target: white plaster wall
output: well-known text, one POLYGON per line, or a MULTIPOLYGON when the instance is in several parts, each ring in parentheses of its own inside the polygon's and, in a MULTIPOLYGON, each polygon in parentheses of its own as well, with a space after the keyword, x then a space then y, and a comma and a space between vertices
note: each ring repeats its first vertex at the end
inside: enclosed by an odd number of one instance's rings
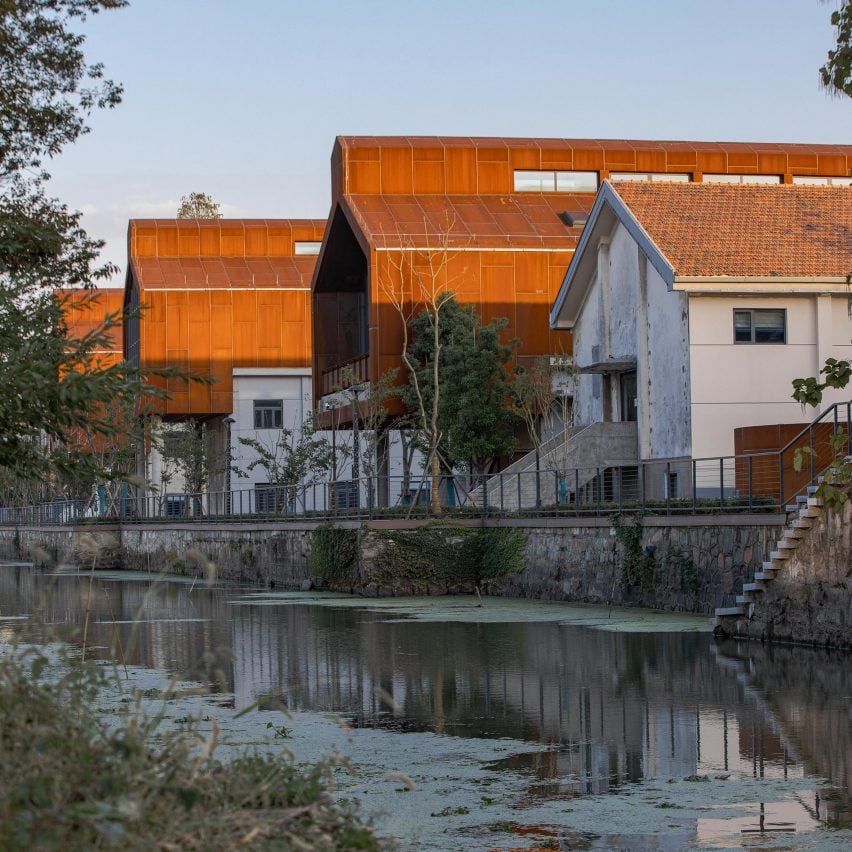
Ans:
MULTIPOLYGON (((692 387, 692 452, 697 459, 733 454, 734 450, 733 431, 737 427, 783 423, 808 423, 818 413, 811 409, 804 410, 791 397, 793 379, 817 374, 825 357, 852 358, 852 320, 848 316, 846 298, 839 296, 740 297, 720 295, 693 296, 689 300, 690 328, 690 372, 692 387), (733 310, 746 308, 787 308, 787 344, 733 344, 733 310)), ((823 407, 850 397, 849 389, 826 393, 823 407)))
POLYGON ((311 370, 292 368, 259 368, 255 370, 236 369, 233 377, 234 423, 231 427, 231 448, 233 464, 247 476, 232 475, 231 483, 232 489, 252 489, 256 483, 268 482, 267 474, 260 467, 248 472, 248 465, 258 456, 254 451, 240 443, 240 438, 248 438, 257 440, 272 448, 279 436, 278 429, 254 429, 254 402, 261 399, 282 400, 283 406, 282 427, 299 432, 306 418, 311 411, 311 370))
MULTIPOLYGON (((650 265, 627 230, 618 224, 610 238, 607 270, 598 270, 574 329, 574 361, 580 366, 609 359, 637 361, 637 370, 640 444, 643 458, 670 458, 689 455, 690 433, 688 319, 688 304, 684 294, 671 292, 654 268, 650 265), (646 267, 647 310, 642 306, 640 298, 640 262, 646 267), (603 292, 607 279, 611 290, 608 297, 603 292)), ((605 383, 602 376, 580 374, 575 399, 575 424, 584 425, 604 420, 605 383)), ((620 419, 618 383, 612 378, 612 419, 620 419)))
MULTIPOLYGON (((689 304, 685 294, 671 291, 653 266, 645 259, 647 270, 647 335, 648 357, 647 400, 648 416, 643 419, 641 391, 640 396, 640 444, 643 450, 642 457, 647 459, 684 457, 691 455, 690 360, 689 335, 689 304)), ((639 375, 640 389, 644 378, 639 375)))

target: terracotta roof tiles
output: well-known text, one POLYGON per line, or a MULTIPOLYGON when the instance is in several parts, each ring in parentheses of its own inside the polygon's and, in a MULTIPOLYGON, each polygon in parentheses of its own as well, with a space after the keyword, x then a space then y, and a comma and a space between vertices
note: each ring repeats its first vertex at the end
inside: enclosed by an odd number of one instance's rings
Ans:
POLYGON ((694 184, 623 182, 612 186, 675 270, 675 276, 698 277, 844 277, 852 272, 852 187, 839 186, 694 184))

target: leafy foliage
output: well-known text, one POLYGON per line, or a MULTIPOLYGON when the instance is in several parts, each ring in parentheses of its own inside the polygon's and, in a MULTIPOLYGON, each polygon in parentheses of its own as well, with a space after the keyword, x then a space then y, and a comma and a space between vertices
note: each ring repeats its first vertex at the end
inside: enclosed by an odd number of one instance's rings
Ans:
MULTIPOLYGON (((498 318, 483 326, 474 310, 460 305, 453 297, 442 306, 439 333, 441 352, 438 375, 440 389, 438 418, 442 455, 449 466, 467 467, 476 472, 486 472, 494 458, 512 453, 515 445, 514 434, 517 418, 506 404, 510 388, 508 366, 517 344, 505 345, 499 339, 508 322, 498 318)), ((427 410, 434 395, 434 361, 435 345, 433 331, 434 315, 428 310, 422 310, 411 323, 413 338, 410 354, 427 410)), ((417 406, 411 381, 402 397, 411 410, 417 406)))
POLYGON ((222 219, 221 205, 214 201, 210 195, 202 192, 192 192, 182 197, 176 214, 178 219, 222 219))
POLYGON ((312 419, 307 419, 300 430, 293 430, 285 427, 279 430, 273 442, 268 443, 258 439, 241 437, 238 443, 256 452, 256 457, 246 465, 246 471, 237 471, 240 476, 246 477, 247 473, 259 468, 265 472, 268 483, 275 485, 294 486, 300 484, 314 484, 332 468, 332 449, 328 439, 317 437, 312 419))
POLYGON ((332 768, 328 762, 302 768, 286 753, 264 755, 245 753, 225 765, 215 758, 215 734, 203 734, 196 719, 185 718, 175 727, 163 725, 163 714, 139 712, 140 692, 108 724, 96 708, 97 697, 108 684, 105 668, 68 658, 67 669, 56 674, 45 655, 15 653, 0 657, 0 818, 3 849, 157 849, 226 850, 248 847, 263 850, 348 850, 381 848, 371 830, 346 806, 336 804, 326 792, 332 768))
POLYGON ((317 526, 312 534, 308 562, 308 568, 311 575, 325 579, 337 588, 351 586, 354 581, 357 568, 359 545, 359 536, 357 530, 340 528, 328 523, 317 526))
POLYGON ((97 262, 103 242, 89 238, 80 225, 80 214, 45 193, 49 177, 42 163, 88 132, 87 119, 92 110, 113 107, 120 101, 121 87, 103 78, 102 65, 86 63, 82 50, 85 38, 73 29, 89 15, 125 5, 123 0, 3 0, 0 4, 0 280, 0 470, 6 479, 50 482, 58 489, 58 479, 114 475, 79 437, 93 436, 115 441, 125 434, 124 423, 115 423, 108 413, 115 403, 131 408, 147 395, 159 393, 125 365, 99 362, 98 351, 110 348, 111 330, 122 322, 121 316, 109 316, 105 325, 81 336, 69 337, 66 319, 67 288, 93 288, 117 270, 97 262))
MULTIPOLYGON (((852 462, 848 461, 849 434, 841 427, 828 439, 832 457, 831 463, 823 475, 823 481, 817 489, 817 494, 828 508, 836 510, 843 506, 852 492, 852 462)), ((818 377, 798 378, 793 381, 793 398, 803 405, 817 406, 821 403, 824 391, 829 388, 842 389, 848 386, 852 377, 852 361, 829 358, 819 373, 826 378, 821 382, 818 377)), ((805 457, 814 453, 810 447, 801 447, 794 452, 794 467, 797 472, 802 472, 805 457)))
POLYGON ((842 0, 840 8, 833 11, 830 20, 836 31, 836 47, 828 52, 828 60, 820 69, 820 77, 822 85, 834 94, 843 94, 852 98, 852 0, 842 0))
POLYGON ((163 466, 161 477, 161 484, 166 490, 178 475, 183 481, 186 493, 198 494, 206 490, 211 480, 225 472, 228 465, 227 451, 216 445, 206 423, 195 421, 188 421, 168 426, 159 436, 158 440, 163 466))

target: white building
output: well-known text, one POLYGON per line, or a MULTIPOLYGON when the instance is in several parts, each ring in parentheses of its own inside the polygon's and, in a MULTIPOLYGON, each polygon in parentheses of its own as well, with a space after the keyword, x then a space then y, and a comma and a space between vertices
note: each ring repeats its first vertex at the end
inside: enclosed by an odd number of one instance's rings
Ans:
MULTIPOLYGON (((847 186, 737 185, 690 183, 603 183, 551 313, 551 326, 574 331, 574 357, 579 376, 575 396, 575 424, 636 422, 636 460, 700 459, 733 455, 736 427, 809 422, 814 414, 791 399, 793 379, 817 374, 828 357, 852 359, 852 322, 848 276, 852 271, 852 188, 847 186)), ((840 392, 826 394, 825 405, 847 398, 840 392)))

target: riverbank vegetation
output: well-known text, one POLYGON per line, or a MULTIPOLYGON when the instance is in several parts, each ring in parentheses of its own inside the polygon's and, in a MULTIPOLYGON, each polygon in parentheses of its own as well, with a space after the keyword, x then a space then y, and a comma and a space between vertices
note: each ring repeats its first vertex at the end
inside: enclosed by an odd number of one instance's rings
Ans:
POLYGON ((42 651, 8 651, 0 657, 0 820, 3 849, 227 850, 247 847, 262 850, 370 850, 383 848, 368 825, 350 808, 335 801, 328 791, 332 766, 327 761, 305 767, 297 765, 286 750, 272 754, 245 753, 224 764, 216 758, 217 731, 204 735, 194 719, 175 727, 166 726, 161 715, 143 712, 140 693, 129 694, 118 717, 105 715, 98 710, 98 696, 112 687, 108 667, 67 657, 58 668, 42 651))

